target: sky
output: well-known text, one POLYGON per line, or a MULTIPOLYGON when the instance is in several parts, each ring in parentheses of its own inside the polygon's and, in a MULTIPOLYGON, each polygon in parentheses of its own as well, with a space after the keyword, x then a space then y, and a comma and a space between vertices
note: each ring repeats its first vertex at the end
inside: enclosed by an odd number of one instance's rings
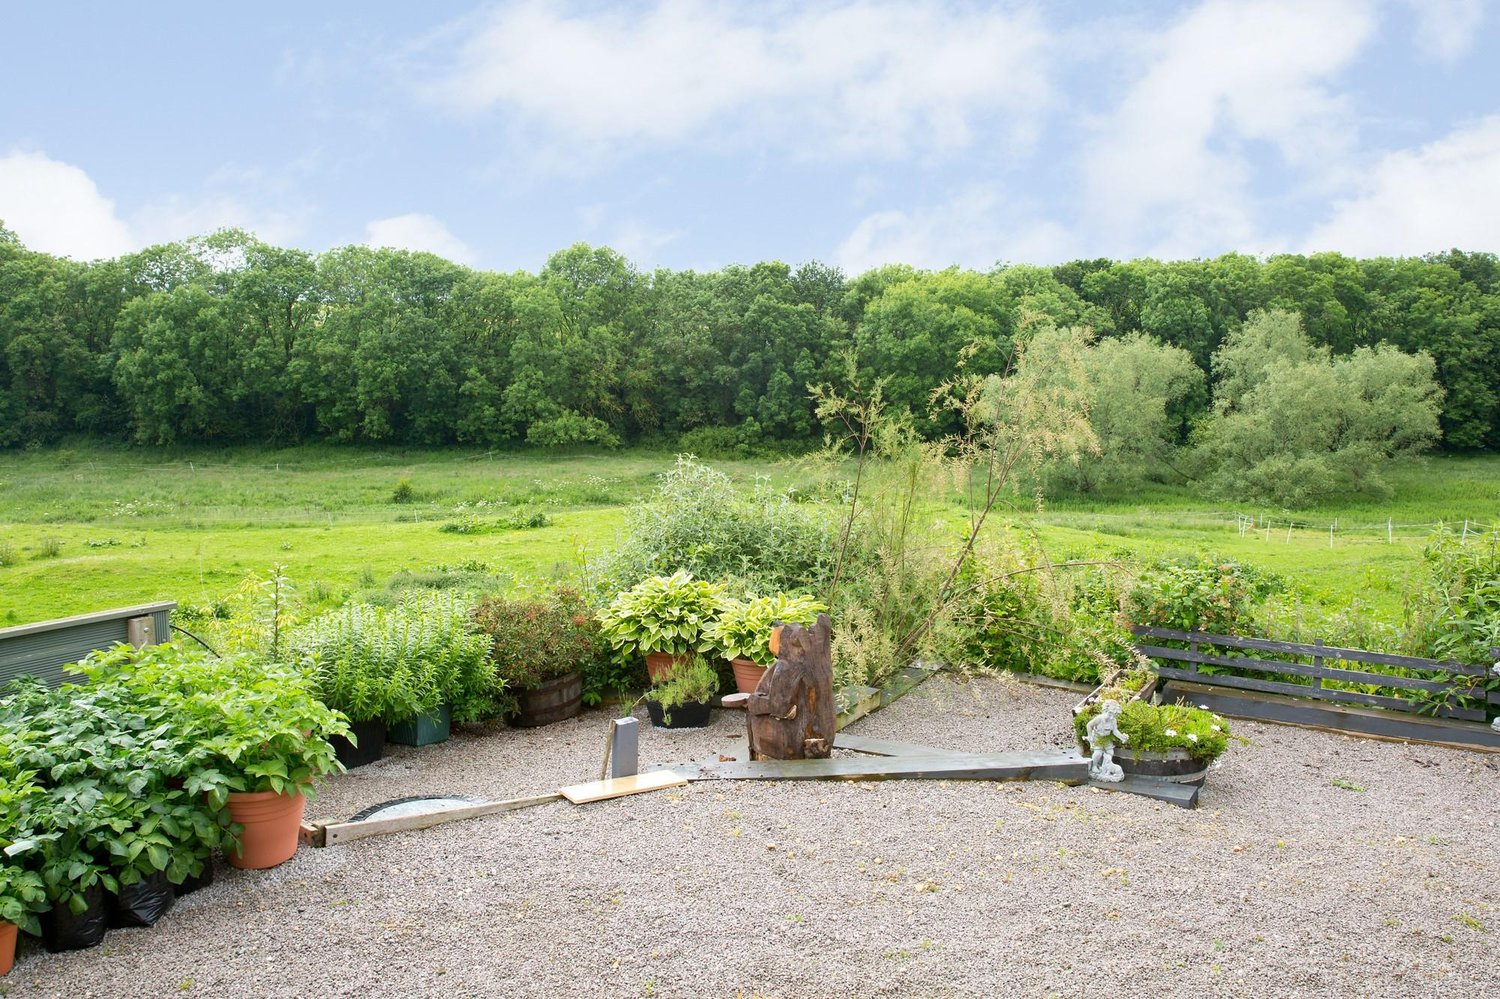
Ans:
POLYGON ((9 3, 0 12, 0 220, 30 247, 80 259, 107 257, 236 225, 269 242, 319 251, 353 242, 427 250, 481 269, 536 271, 552 252, 579 241, 612 246, 639 266, 705 269, 764 260, 832 262, 852 275, 891 261, 929 268, 1148 256, 1166 259, 1334 250, 1361 257, 1500 248, 1500 0, 1243 0, 1008 3, 875 2, 607 2, 423 3, 326 0, 316 3, 9 3))

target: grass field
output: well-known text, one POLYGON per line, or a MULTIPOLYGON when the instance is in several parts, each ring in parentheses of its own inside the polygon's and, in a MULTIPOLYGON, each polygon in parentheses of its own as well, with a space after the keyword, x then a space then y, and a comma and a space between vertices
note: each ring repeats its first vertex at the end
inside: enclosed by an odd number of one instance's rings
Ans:
MULTIPOLYGON (((0 626, 161 599, 211 605, 233 592, 247 575, 279 563, 313 602, 324 603, 407 580, 461 576, 501 588, 521 579, 574 571, 579 551, 598 551, 617 534, 629 505, 648 494, 673 455, 644 451, 604 454, 481 453, 458 450, 400 452, 306 447, 175 451, 94 448, 0 455, 0 626), (548 526, 514 530, 493 528, 494 521, 519 512, 547 514, 548 526), (455 526, 477 526, 479 533, 451 533, 455 526)), ((1201 499, 1185 488, 1155 487, 1127 496, 1056 500, 1038 512, 1019 508, 1005 516, 1017 529, 1034 532, 1054 558, 1208 551, 1280 572, 1321 603, 1336 605, 1357 598, 1375 614, 1395 614, 1430 524, 1500 521, 1500 456, 1436 458, 1402 467, 1390 479, 1397 492, 1389 502, 1358 501, 1306 511, 1267 510, 1201 499), (1254 528, 1243 529, 1236 515, 1256 517, 1254 528)), ((740 482, 765 474, 780 486, 803 485, 807 474, 792 465, 750 461, 713 461, 740 482)))

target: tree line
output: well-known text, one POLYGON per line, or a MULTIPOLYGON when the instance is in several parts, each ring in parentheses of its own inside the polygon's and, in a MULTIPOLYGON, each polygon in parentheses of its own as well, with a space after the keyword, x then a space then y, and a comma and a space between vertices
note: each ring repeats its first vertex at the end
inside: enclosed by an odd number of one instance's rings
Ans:
POLYGON ((580 244, 559 251, 536 274, 475 271, 427 253, 349 246, 318 254, 269 245, 238 229, 154 247, 116 259, 82 263, 29 250, 0 226, 0 448, 41 446, 72 435, 113 437, 144 444, 295 441, 551 445, 687 439, 751 446, 812 439, 820 432, 808 385, 839 382, 852 355, 867 382, 882 376, 887 404, 911 409, 919 428, 933 435, 946 429, 927 403, 958 366, 978 374, 1006 370, 1033 319, 1092 331, 1095 378, 1115 388, 1094 418, 1119 435, 1182 444, 1198 432, 1202 448, 1238 449, 1248 433, 1270 442, 1296 428, 1278 427, 1267 405, 1243 405, 1274 351, 1311 364, 1260 392, 1291 399, 1362 390, 1375 366, 1421 352, 1441 393, 1428 396, 1444 446, 1460 449, 1500 448, 1500 263, 1494 254, 1455 251, 1418 258, 1353 259, 1334 253, 1180 261, 1085 259, 1053 267, 1002 265, 986 271, 885 266, 852 278, 821 263, 732 265, 710 272, 637 269, 611 249, 580 244), (1160 414, 1133 411, 1128 399, 1145 384, 1167 398, 1160 414), (1281 327, 1226 355, 1254 316, 1281 327))

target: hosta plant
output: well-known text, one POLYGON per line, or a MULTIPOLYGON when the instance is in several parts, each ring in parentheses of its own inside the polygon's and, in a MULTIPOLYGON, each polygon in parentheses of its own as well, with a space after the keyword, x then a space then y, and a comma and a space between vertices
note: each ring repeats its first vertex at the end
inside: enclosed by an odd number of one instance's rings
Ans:
POLYGON ((647 578, 621 594, 597 614, 603 636, 617 652, 662 653, 676 655, 705 650, 704 630, 713 619, 724 596, 722 587, 693 577, 689 572, 679 571, 669 576, 658 576, 647 578))
POLYGON ((751 597, 745 600, 725 599, 717 609, 715 616, 703 630, 704 651, 712 651, 728 659, 745 659, 767 667, 776 659, 770 648, 771 633, 774 624, 812 625, 827 606, 810 597, 798 594, 778 593, 767 597, 751 597))

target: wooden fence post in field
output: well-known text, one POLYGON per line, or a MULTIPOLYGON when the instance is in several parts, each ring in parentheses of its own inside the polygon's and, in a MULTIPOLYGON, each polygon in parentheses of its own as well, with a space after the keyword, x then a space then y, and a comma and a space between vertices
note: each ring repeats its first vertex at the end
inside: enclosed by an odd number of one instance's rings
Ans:
POLYGON ((1286 538, 1286 543, 1290 544, 1292 532, 1293 523, 1290 519, 1288 522, 1286 538))
POLYGON ((1393 544, 1393 529, 1392 518, 1388 518, 1387 530, 1388 538, 1388 544, 1393 544))

